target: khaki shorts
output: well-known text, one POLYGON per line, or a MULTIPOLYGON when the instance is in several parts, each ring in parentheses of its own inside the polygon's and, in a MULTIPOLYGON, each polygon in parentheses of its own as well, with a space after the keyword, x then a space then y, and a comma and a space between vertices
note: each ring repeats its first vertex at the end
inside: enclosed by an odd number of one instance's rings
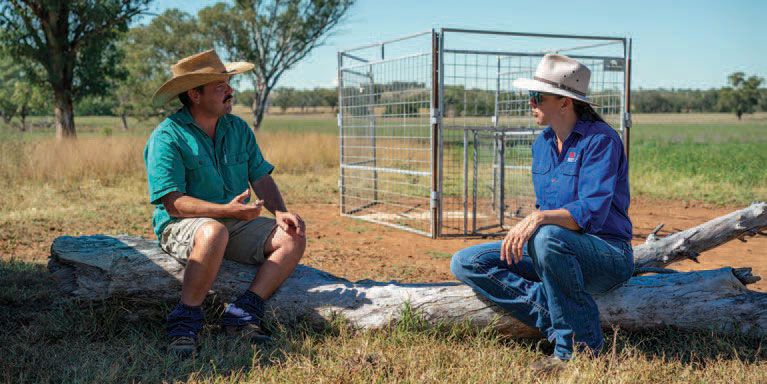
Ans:
POLYGON ((211 221, 218 221, 225 225, 228 230, 229 238, 224 256, 227 259, 247 264, 260 264, 265 260, 264 249, 265 243, 276 227, 276 222, 273 218, 259 217, 250 221, 242 221, 230 219, 224 219, 218 220, 210 218, 187 218, 171 222, 163 230, 160 240, 160 246, 164 251, 185 264, 194 245, 195 232, 204 224, 211 221))

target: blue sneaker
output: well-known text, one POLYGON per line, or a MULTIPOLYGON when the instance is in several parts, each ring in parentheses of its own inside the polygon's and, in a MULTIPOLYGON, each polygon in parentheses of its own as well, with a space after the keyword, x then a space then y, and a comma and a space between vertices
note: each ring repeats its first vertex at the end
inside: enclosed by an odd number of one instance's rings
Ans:
POLYGON ((264 301, 257 295, 249 291, 247 291, 234 302, 226 305, 222 319, 222 327, 228 335, 237 337, 248 340, 255 343, 270 341, 271 337, 262 325, 262 320, 264 316, 264 301))
POLYGON ((169 353, 175 354, 183 357, 187 357, 195 353, 198 348, 198 334, 201 330, 203 325, 204 316, 200 307, 192 307, 179 303, 166 318, 166 332, 170 341, 168 348, 169 353))

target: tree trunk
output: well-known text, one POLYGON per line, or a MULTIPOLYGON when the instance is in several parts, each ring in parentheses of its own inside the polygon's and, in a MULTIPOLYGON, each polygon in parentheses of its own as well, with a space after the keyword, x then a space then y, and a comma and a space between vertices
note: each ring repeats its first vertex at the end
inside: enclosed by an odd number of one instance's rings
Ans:
POLYGON ((19 112, 21 123, 20 130, 21 132, 25 132, 27 131, 26 118, 28 116, 29 112, 29 108, 25 105, 20 109, 20 114, 19 112))
POLYGON ((59 140, 76 137, 72 96, 71 91, 67 89, 58 89, 54 91, 54 113, 56 134, 56 138, 59 140))
MULTIPOLYGON (((457 283, 402 284, 370 281, 351 282, 307 266, 300 266, 268 302, 271 313, 284 323, 304 319, 316 324, 324 323, 334 316, 341 315, 358 328, 374 328, 386 326, 400 317, 405 302, 431 323, 459 323, 467 321, 476 326, 491 326, 510 336, 534 336, 538 332, 524 325, 476 295, 468 286, 457 283)), ((632 330, 646 330, 671 326, 684 330, 715 330, 723 332, 753 332, 767 337, 767 294, 748 290, 745 285, 758 280, 748 268, 724 268, 715 270, 633 277, 624 285, 603 295, 596 295, 604 327, 617 326, 632 330)), ((160 250, 156 241, 127 236, 58 237, 52 245, 49 269, 63 291, 81 299, 98 300, 113 296, 143 296, 157 299, 178 300, 184 266, 160 250)), ((765 220, 767 212, 762 202, 727 216, 755 214, 744 220, 716 219, 698 227, 697 233, 728 232, 726 236, 702 239, 692 236, 685 237, 686 241, 649 240, 643 247, 642 258, 660 264, 676 261, 681 249, 699 249, 697 242, 706 241, 704 248, 716 246, 731 238, 734 233, 742 233, 741 229, 728 227, 741 225, 746 220, 765 220), (651 251, 655 246, 664 251, 651 251)), ((212 290, 227 299, 247 288, 258 267, 224 260, 212 290)))
POLYGON ((256 84, 254 92, 254 99, 251 107, 254 118, 254 130, 256 131, 260 129, 260 125, 262 121, 267 108, 267 103, 273 84, 269 86, 270 80, 268 79, 260 79, 257 77, 253 77, 256 84))
POLYGON ((129 129, 127 121, 127 117, 125 113, 121 113, 120 116, 122 124, 122 127, 123 131, 128 131, 129 129))

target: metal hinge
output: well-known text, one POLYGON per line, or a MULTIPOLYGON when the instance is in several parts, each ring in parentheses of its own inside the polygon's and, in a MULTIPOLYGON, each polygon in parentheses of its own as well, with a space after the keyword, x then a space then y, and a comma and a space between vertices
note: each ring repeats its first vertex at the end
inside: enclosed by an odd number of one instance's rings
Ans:
POLYGON ((632 125, 631 114, 630 112, 624 112, 623 115, 624 123, 624 127, 629 128, 631 128, 632 125))
POLYGON ((430 123, 433 124, 437 124, 440 116, 440 112, 439 109, 430 108, 430 123))
POLYGON ((439 193, 436 191, 432 191, 430 195, 430 208, 433 209, 438 207, 439 193))

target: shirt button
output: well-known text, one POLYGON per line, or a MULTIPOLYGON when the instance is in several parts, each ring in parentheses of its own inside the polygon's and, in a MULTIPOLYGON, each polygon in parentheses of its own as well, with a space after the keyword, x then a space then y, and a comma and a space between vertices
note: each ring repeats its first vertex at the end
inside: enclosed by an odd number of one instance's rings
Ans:
POLYGON ((198 162, 199 165, 202 165, 202 161, 200 159, 198 162))
POLYGON ((551 180, 552 182, 556 182, 556 178, 552 178, 551 180))

